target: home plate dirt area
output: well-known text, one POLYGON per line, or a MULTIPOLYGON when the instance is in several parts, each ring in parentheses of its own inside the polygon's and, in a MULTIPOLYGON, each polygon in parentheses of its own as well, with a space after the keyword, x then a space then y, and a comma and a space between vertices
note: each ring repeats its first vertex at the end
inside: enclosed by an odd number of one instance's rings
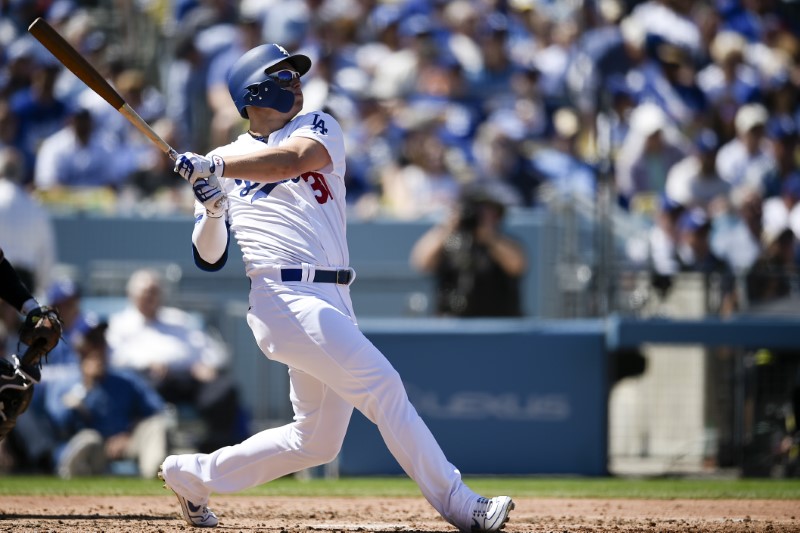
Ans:
MULTIPOLYGON (((703 533, 732 532, 768 533, 800 532, 800 500, 628 500, 515 498, 516 508, 504 530, 509 533, 536 532, 560 533, 689 532, 703 533)), ((379 533, 386 532, 456 532, 421 498, 329 498, 214 496, 210 505, 220 518, 219 531, 292 533, 314 531, 379 533)), ((163 496, 132 497, 4 496, 0 508, 0 532, 149 532, 198 531, 181 520, 177 501, 171 493, 163 496)))

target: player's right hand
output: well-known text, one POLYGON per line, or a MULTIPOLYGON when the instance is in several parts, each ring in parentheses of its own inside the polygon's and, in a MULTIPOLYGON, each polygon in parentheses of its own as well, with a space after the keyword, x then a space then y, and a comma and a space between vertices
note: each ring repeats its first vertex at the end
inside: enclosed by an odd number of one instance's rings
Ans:
POLYGON ((203 178, 207 178, 216 171, 214 163, 211 159, 192 152, 186 152, 179 155, 175 162, 174 171, 189 182, 194 187, 196 180, 203 178))

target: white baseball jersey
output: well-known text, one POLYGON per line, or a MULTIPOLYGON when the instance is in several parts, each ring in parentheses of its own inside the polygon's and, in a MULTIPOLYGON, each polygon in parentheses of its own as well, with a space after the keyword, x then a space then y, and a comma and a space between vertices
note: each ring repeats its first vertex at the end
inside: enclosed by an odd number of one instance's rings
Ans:
MULTIPOLYGON (((229 156, 246 154, 260 150, 266 146, 277 147, 292 137, 304 137, 316 140, 325 146, 332 160, 331 164, 319 172, 309 172, 289 180, 272 183, 251 182, 227 175, 219 180, 229 200, 228 218, 232 231, 241 249, 248 274, 267 265, 299 265, 303 263, 327 267, 348 267, 349 259, 346 240, 345 165, 345 152, 343 135, 340 125, 332 116, 322 112, 314 112, 296 117, 281 129, 262 139, 258 139, 246 133, 230 144, 214 150, 210 155, 229 156)), ((204 213, 202 205, 197 203, 196 214, 204 213)))

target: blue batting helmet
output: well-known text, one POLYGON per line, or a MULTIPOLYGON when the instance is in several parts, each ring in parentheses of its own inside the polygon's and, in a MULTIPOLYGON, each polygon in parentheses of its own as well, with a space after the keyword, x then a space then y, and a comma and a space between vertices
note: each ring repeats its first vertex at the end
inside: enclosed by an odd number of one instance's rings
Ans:
POLYGON ((294 96, 291 91, 283 90, 273 81, 268 78, 266 72, 272 67, 279 63, 286 61, 302 76, 311 68, 311 61, 307 56, 300 54, 290 55, 284 48, 277 44, 263 44, 248 51, 237 60, 231 68, 228 79, 229 92, 242 118, 248 118, 246 106, 250 106, 275 109, 281 112, 288 112, 294 104, 294 96))

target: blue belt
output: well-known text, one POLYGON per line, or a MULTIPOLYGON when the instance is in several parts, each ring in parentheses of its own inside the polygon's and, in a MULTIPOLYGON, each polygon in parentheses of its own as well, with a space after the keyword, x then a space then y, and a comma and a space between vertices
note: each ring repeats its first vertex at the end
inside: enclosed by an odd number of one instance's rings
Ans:
MULTIPOLYGON (((341 269, 339 270, 315 270, 314 275, 313 282, 324 283, 332 283, 344 285, 349 285, 352 275, 351 269, 341 269)), ((298 268, 283 268, 281 271, 281 279, 283 282, 294 281, 302 281, 303 274, 303 270, 298 268)))

